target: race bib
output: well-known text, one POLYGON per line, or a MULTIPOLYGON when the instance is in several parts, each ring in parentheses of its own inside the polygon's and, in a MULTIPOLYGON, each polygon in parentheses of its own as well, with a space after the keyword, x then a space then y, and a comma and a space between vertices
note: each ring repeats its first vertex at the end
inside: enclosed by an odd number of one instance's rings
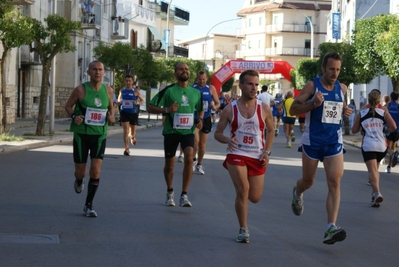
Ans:
POLYGON ((132 109, 133 107, 133 100, 122 100, 122 108, 127 109, 132 109))
POLYGON ((341 118, 342 118, 343 104, 342 102, 326 101, 324 101, 323 110, 322 122, 324 123, 339 124, 340 124, 341 118))
POLYGON ((107 109, 101 109, 89 108, 89 106, 86 110, 85 117, 85 124, 88 125, 97 126, 101 126, 105 125, 106 119, 107 109))
POLYGON ((243 123, 238 130, 236 135, 238 142, 238 147, 243 150, 245 151, 252 152, 259 152, 259 151, 262 147, 262 140, 259 136, 259 132, 258 131, 253 123, 243 123))
POLYGON ((173 128, 176 129, 190 129, 193 127, 194 123, 194 115, 192 114, 183 114, 175 113, 174 115, 173 124, 173 128))
POLYGON ((209 104, 208 101, 203 101, 203 111, 206 111, 204 112, 208 111, 209 104))

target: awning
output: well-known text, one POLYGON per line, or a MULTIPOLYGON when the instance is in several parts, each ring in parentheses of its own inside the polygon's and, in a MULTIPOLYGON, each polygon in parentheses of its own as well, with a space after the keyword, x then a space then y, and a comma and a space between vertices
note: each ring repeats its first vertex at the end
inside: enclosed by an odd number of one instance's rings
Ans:
POLYGON ((167 47, 165 41, 158 32, 156 28, 151 26, 148 27, 152 34, 155 38, 155 40, 160 40, 162 44, 161 50, 166 50, 167 47))

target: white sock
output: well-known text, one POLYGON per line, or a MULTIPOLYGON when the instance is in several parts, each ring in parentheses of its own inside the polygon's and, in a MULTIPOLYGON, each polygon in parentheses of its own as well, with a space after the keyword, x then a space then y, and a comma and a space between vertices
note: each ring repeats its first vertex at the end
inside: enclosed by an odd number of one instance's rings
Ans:
POLYGON ((336 227, 335 223, 329 223, 327 226, 327 231, 332 227, 336 227))

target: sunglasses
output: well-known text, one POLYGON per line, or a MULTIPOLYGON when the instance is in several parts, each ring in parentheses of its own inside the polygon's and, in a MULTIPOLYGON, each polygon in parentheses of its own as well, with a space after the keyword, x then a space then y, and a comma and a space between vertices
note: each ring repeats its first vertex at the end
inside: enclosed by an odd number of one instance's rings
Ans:
POLYGON ((370 93, 374 91, 379 93, 380 94, 381 94, 380 90, 376 89, 372 89, 370 92, 370 93))

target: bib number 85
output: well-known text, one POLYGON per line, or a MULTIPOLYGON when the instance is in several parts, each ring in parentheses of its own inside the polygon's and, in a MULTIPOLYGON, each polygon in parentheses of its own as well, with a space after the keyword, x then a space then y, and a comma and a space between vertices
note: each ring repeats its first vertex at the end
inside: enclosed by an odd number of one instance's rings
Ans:
POLYGON ((243 139, 243 143, 248 144, 252 144, 254 140, 253 141, 253 137, 248 136, 244 136, 243 139))

